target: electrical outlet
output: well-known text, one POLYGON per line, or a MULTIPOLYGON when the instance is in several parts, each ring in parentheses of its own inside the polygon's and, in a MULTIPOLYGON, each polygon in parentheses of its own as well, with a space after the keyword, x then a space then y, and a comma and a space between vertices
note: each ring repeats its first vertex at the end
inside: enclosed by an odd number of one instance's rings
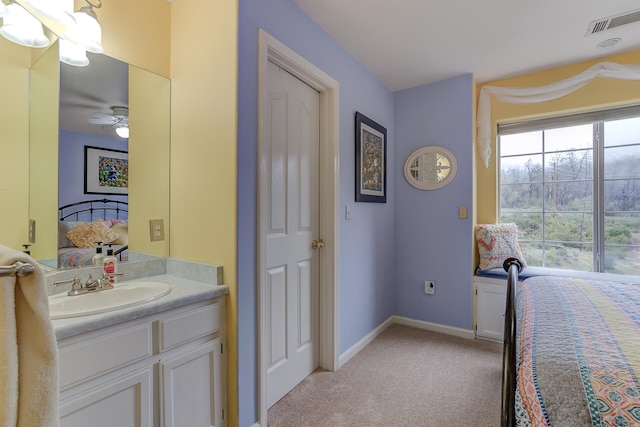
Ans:
POLYGON ((164 240, 164 228, 163 219, 149 220, 150 226, 150 241, 160 241, 164 240))
POLYGON ((425 294, 432 295, 436 294, 435 293, 435 282, 433 281, 425 281, 424 284, 424 288, 425 294))

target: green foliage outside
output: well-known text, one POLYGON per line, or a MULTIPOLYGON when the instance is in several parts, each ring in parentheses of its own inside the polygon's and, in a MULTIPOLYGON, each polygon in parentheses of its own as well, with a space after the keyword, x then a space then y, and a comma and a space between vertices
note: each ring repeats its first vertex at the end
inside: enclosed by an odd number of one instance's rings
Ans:
MULTIPOLYGON (((593 212, 593 163, 591 150, 563 152, 547 155, 544 168, 541 162, 531 161, 531 155, 522 156, 522 162, 518 164, 518 157, 510 157, 509 169, 502 169, 500 179, 500 223, 512 222, 518 225, 520 242, 524 256, 529 265, 589 271, 593 270, 594 217, 593 212)), ((639 156, 619 156, 605 163, 604 194, 605 225, 604 230, 605 254, 605 272, 640 275, 640 171, 638 167, 639 156)))

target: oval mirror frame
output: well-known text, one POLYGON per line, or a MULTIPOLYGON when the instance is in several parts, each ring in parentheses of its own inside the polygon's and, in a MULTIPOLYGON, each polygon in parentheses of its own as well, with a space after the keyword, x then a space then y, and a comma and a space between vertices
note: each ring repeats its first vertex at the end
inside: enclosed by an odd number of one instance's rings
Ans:
POLYGON ((407 181, 413 186, 419 189, 426 190, 434 190, 443 187, 448 184, 454 179, 457 172, 457 162, 455 156, 448 150, 442 147, 434 146, 427 146, 418 149, 409 155, 404 166, 404 174, 407 181))

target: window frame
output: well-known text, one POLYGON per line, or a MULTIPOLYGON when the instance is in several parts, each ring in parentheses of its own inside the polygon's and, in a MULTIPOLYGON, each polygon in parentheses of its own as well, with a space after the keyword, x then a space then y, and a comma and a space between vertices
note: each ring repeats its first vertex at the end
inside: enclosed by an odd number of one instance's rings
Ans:
MULTIPOLYGON (((497 170, 497 200, 498 218, 502 218, 501 183, 501 165, 502 159, 500 139, 502 136, 528 132, 551 130, 555 128, 569 127, 590 124, 593 129, 593 145, 590 149, 593 157, 593 175, 591 179, 593 186, 593 205, 592 210, 593 220, 592 241, 591 241, 593 256, 591 271, 600 272, 605 272, 604 256, 605 252, 605 207, 604 186, 607 181, 604 175, 604 165, 605 143, 601 142, 601 136, 604 130, 604 122, 634 118, 640 118, 640 104, 627 105, 627 106, 596 110, 585 112, 552 116, 527 120, 501 122, 497 123, 496 142, 498 163, 497 170)), ((540 211, 543 218, 541 243, 542 249, 549 240, 545 238, 545 224, 544 215, 548 212, 543 204, 540 211)), ((544 157, 552 152, 546 151, 544 145, 540 154, 544 157)), ((541 183, 543 189, 547 182, 543 176, 541 183)), ((518 155, 510 155, 504 157, 515 157, 518 155)), ((571 151, 575 152, 582 150, 576 149, 571 151)))

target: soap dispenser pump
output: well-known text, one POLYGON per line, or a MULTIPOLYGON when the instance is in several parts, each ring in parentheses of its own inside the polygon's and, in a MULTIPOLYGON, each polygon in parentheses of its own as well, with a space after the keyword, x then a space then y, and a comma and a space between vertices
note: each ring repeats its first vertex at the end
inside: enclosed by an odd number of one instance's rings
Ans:
POLYGON ((116 278, 117 268, 117 258, 113 254, 113 250, 111 247, 111 243, 108 244, 107 254, 103 260, 103 270, 106 275, 108 275, 110 284, 115 284, 117 280, 116 278))
POLYGON ((102 243, 101 241, 99 242, 93 242, 97 244, 96 250, 96 254, 93 256, 92 260, 92 264, 95 266, 103 266, 103 261, 105 257, 103 253, 102 243))

